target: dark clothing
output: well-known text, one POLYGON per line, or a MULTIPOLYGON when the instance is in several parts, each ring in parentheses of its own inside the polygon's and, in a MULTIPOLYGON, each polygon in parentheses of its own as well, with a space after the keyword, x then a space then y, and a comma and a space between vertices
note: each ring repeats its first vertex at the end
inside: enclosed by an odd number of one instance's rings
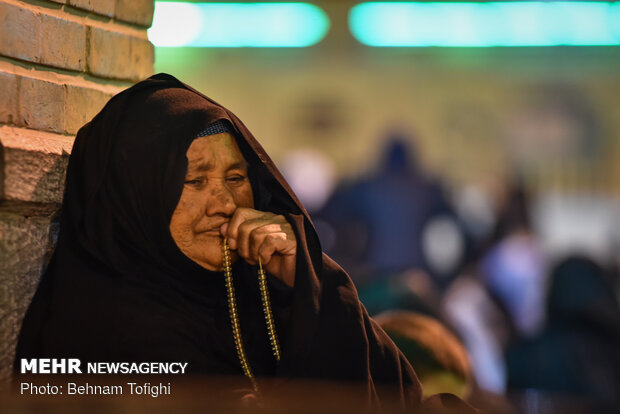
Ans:
POLYGON ((606 280, 603 270, 588 258, 572 257, 563 261, 554 269, 548 299, 548 324, 538 338, 517 344, 510 349, 507 356, 508 380, 510 389, 535 389, 588 399, 602 410, 616 409, 620 404, 620 308, 611 284, 606 280))
POLYGON ((229 122, 250 169, 256 208, 285 215, 295 230, 298 245, 295 284, 291 289, 274 279, 270 280, 276 325, 282 348, 281 362, 277 365, 270 351, 254 268, 240 259, 233 268, 242 335, 250 364, 255 375, 354 381, 363 386, 369 405, 376 406, 382 397, 379 384, 391 384, 404 407, 419 406, 422 388, 407 360, 361 306, 351 280, 337 264, 323 254, 313 225, 306 211, 258 142, 234 114, 171 76, 162 73, 137 84, 112 98, 100 113, 79 131, 70 157, 60 225, 60 234, 56 249, 25 318, 15 358, 68 357, 89 361, 187 361, 191 374, 243 374, 233 342, 222 273, 207 271, 182 254, 167 228, 182 191, 187 166, 186 151, 196 135, 218 119, 229 122))

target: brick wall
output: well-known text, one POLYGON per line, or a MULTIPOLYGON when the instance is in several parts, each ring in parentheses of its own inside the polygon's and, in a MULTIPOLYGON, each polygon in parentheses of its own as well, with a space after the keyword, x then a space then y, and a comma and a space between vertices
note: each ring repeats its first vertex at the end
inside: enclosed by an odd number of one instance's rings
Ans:
POLYGON ((0 0, 0 384, 10 378, 15 345, 21 321, 38 282, 52 245, 68 156, 77 130, 97 113, 110 97, 135 82, 153 73, 153 47, 147 38, 146 30, 152 22, 154 0, 0 0))

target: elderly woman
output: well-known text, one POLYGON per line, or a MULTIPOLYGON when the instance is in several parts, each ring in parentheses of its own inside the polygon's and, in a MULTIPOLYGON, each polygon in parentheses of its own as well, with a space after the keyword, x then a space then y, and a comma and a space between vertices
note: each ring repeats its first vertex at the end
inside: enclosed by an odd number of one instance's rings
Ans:
POLYGON ((411 366, 378 325, 368 317, 347 274, 323 252, 309 216, 261 146, 234 114, 171 76, 162 73, 137 84, 112 98, 100 113, 79 131, 70 157, 57 246, 25 318, 19 340, 16 362, 23 358, 78 358, 83 361, 187 361, 187 374, 244 375, 255 389, 261 376, 348 381, 362 385, 371 407, 383 400, 382 385, 388 385, 392 396, 395 389, 402 407, 416 407, 421 399, 421 387, 411 366))

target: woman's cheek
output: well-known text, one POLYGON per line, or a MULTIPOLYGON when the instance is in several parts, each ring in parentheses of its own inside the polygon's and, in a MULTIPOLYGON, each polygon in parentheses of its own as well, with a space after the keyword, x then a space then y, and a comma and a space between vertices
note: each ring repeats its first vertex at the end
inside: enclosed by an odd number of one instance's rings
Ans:
POLYGON ((254 208, 254 200, 251 186, 248 182, 247 185, 241 187, 236 193, 236 203, 237 207, 254 208))

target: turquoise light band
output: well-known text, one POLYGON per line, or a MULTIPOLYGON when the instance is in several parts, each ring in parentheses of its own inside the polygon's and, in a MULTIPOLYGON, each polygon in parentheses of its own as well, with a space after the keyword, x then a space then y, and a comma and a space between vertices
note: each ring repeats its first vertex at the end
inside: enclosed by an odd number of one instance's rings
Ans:
POLYGON ((485 47, 508 46, 605 46, 620 45, 620 2, 576 1, 523 1, 519 2, 488 2, 484 3, 464 2, 369 2, 354 6, 349 13, 349 28, 357 40, 366 45, 380 47, 485 47))
POLYGON ((313 45, 322 40, 328 31, 330 23, 324 11, 316 6, 306 3, 206 3, 156 2, 153 24, 148 31, 149 38, 155 46, 166 47, 289 47, 305 47, 313 45))

